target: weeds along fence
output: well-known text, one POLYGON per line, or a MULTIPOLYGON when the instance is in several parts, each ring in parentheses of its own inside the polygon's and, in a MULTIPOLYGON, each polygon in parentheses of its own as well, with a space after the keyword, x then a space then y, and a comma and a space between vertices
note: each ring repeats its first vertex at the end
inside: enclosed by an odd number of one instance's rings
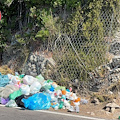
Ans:
POLYGON ((54 41, 54 45, 52 42, 52 47, 53 57, 56 63, 56 66, 53 71, 51 75, 50 73, 50 78, 59 81, 60 84, 64 85, 68 85, 68 83, 69 83, 75 86, 79 89, 88 86, 90 87, 96 85, 97 83, 98 85, 100 80, 104 80, 104 79, 107 74, 103 66, 109 62, 108 56, 109 48, 114 39, 114 33, 118 31, 119 25, 120 16, 119 12, 115 13, 111 10, 102 9, 96 20, 95 26, 88 30, 86 29, 87 30, 84 29, 85 17, 84 18, 83 22, 78 25, 77 33, 73 34, 68 34, 64 31, 62 35, 61 33, 54 41), (99 21, 99 25, 97 24, 98 23, 99 21))

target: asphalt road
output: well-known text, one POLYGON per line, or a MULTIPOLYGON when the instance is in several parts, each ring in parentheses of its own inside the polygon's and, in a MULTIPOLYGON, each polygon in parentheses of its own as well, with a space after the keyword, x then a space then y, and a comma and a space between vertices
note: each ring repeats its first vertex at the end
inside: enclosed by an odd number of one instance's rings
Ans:
MULTIPOLYGON (((14 108, 9 108, 0 106, 0 120, 92 120, 92 118, 88 119, 90 118, 85 118, 77 116, 77 117, 73 116, 69 116, 62 114, 64 115, 60 114, 62 115, 51 113, 46 112, 48 111, 44 111, 42 112, 38 111, 22 110, 14 108)), ((98 120, 103 120, 101 119, 95 119, 98 120)), ((94 118, 93 120, 95 120, 94 118)))

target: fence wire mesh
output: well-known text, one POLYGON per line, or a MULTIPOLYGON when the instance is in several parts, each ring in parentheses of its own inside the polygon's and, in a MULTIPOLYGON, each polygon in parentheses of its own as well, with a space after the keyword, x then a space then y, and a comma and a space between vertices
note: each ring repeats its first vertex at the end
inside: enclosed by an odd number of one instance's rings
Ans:
MULTIPOLYGON (((70 83, 80 89, 81 86, 81 88, 86 85, 89 85, 89 87, 98 84, 101 78, 105 83, 105 79, 104 79, 108 74, 106 70, 101 68, 100 67, 108 63, 109 61, 108 53, 110 52, 110 48, 111 44, 115 41, 115 36, 116 32, 118 32, 120 16, 119 11, 116 15, 113 11, 109 10, 101 10, 101 12, 99 16, 100 17, 96 19, 102 24, 102 29, 99 31, 96 30, 98 26, 96 25, 89 33, 89 38, 86 38, 83 32, 84 31, 83 26, 84 22, 79 24, 81 25, 78 27, 78 31, 76 35, 69 35, 65 32, 55 39, 54 44, 52 48, 53 53, 53 57, 56 63, 56 66, 53 73, 50 75, 50 79, 51 78, 58 81, 64 85, 70 83)), ((117 47, 116 45, 116 49, 120 49, 117 47)))

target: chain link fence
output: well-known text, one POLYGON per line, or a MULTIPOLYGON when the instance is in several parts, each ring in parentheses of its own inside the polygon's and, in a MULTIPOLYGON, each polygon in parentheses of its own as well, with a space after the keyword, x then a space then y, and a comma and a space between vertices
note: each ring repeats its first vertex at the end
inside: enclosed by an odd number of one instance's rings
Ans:
POLYGON ((115 33, 119 31, 118 29, 120 26, 119 27, 120 20, 119 22, 120 15, 118 11, 116 15, 112 10, 105 11, 107 10, 102 10, 99 16, 100 17, 96 19, 99 20, 102 25, 102 29, 99 31, 96 30, 98 26, 96 25, 89 33, 89 38, 85 38, 83 26, 84 22, 80 24, 77 35, 69 35, 65 32, 55 39, 54 44, 52 49, 53 55, 53 57, 56 63, 56 65, 52 73, 49 77, 53 79, 53 80, 57 80, 60 84, 65 85, 71 85, 71 84, 77 88, 78 89, 83 91, 83 87, 84 88, 89 86, 89 88, 92 86, 97 86, 97 84, 101 84, 99 82, 101 79, 105 85, 106 75, 107 77, 109 73, 107 71, 104 67, 109 61, 109 56, 110 46, 115 40, 115 33))

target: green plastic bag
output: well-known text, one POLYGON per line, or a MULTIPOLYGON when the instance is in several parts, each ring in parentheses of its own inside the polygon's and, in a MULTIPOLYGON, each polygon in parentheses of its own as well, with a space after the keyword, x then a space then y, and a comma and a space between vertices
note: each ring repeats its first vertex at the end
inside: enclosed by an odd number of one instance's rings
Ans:
POLYGON ((53 83, 53 81, 51 80, 47 80, 47 83, 53 83))
POLYGON ((51 88, 51 85, 46 85, 43 87, 47 90, 51 88))
POLYGON ((17 97, 22 95, 21 91, 19 90, 14 92, 9 95, 9 98, 13 100, 17 97))
POLYGON ((63 86, 59 86, 54 89, 56 90, 65 90, 67 89, 63 86))
POLYGON ((44 81, 44 78, 41 74, 37 76, 36 77, 40 83, 44 81))
POLYGON ((26 75, 22 74, 18 76, 20 77, 18 78, 22 78, 21 79, 26 75))
POLYGON ((59 105, 59 109, 62 109, 64 104, 64 102, 62 100, 59 105))

